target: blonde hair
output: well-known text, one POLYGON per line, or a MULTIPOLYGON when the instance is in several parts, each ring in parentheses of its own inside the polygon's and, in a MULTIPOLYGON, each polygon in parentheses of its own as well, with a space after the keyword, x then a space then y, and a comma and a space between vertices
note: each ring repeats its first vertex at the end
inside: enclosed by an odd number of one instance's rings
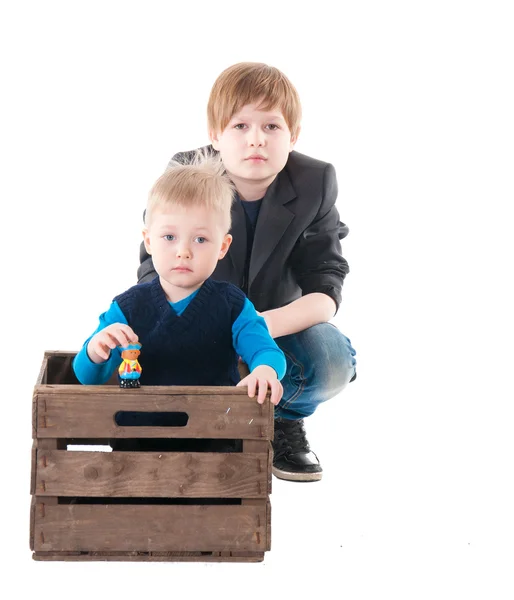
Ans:
POLYGON ((301 119, 301 106, 299 97, 295 88, 286 76, 276 68, 263 63, 243 62, 229 67, 221 73, 215 82, 211 91, 207 108, 208 125, 209 131, 222 132, 235 114, 246 105, 261 101, 259 108, 265 111, 276 109, 280 109, 293 137, 298 136, 301 119))
POLYGON ((235 188, 225 172, 223 164, 219 156, 210 154, 203 150, 197 150, 191 155, 185 158, 189 162, 185 163, 171 160, 167 169, 155 183, 149 193, 145 218, 146 228, 150 224, 153 214, 158 210, 166 206, 191 207, 204 207, 218 214, 223 220, 224 227, 229 231, 231 224, 231 209, 235 188))

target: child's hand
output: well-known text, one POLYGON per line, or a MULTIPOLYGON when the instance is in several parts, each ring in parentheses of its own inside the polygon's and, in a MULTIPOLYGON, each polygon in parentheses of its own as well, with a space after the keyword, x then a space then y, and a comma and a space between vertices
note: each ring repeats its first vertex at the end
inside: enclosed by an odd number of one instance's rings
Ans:
POLYGON ((138 342, 138 337, 128 325, 121 323, 115 323, 110 325, 93 336, 89 342, 87 348, 87 353, 89 357, 93 362, 98 364, 109 359, 111 350, 118 346, 125 346, 131 343, 138 342))
POLYGON ((272 404, 277 405, 282 397, 283 393, 283 388, 274 369, 266 365, 262 365, 257 367, 247 376, 238 383, 237 386, 248 386, 248 397, 253 398, 257 390, 257 400, 260 405, 264 402, 269 386, 271 389, 271 396, 270 400, 272 404))

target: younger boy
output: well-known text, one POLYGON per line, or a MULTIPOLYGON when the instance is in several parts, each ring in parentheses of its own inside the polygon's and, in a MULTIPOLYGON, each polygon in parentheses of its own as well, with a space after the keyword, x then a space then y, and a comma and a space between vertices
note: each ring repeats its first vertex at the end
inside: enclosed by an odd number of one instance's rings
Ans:
POLYGON ((286 365, 284 355, 269 334, 264 319, 258 316, 252 304, 239 289, 230 283, 214 281, 209 279, 218 261, 224 257, 231 243, 230 229, 233 188, 219 160, 212 157, 203 157, 188 165, 174 165, 157 180, 149 195, 143 234, 146 251, 152 256, 157 276, 150 282, 133 287, 115 298, 108 310, 100 316, 100 324, 75 358, 73 365, 78 380, 84 384, 104 384, 121 363, 120 348, 138 342, 142 345, 139 360, 142 371, 140 379, 142 385, 248 385, 248 395, 262 404, 270 387, 272 404, 278 404, 282 395, 280 380, 284 374, 286 365), (247 364, 251 373, 240 382, 238 366, 239 355, 247 364))
MULTIPOLYGON (((261 63, 240 63, 226 69, 214 83, 207 106, 209 134, 212 145, 207 151, 220 155, 228 175, 236 188, 236 200, 232 207, 232 244, 225 258, 219 262, 213 274, 213 279, 232 282, 245 292, 266 321, 269 331, 286 356, 287 364, 283 397, 276 409, 273 471, 276 476, 289 480, 312 481, 321 479, 322 469, 316 456, 311 450, 304 431, 303 418, 311 415, 322 402, 337 395, 355 376, 355 353, 348 338, 329 323, 341 303, 341 287, 349 266, 341 254, 340 240, 347 235, 348 229, 340 220, 336 207, 337 185, 334 167, 330 164, 308 157, 293 150, 300 131, 301 107, 297 92, 287 77, 277 69, 261 63)), ((155 277, 152 261, 143 246, 137 280, 141 283, 155 277)), ((172 160, 189 161, 190 152, 176 155, 172 160)))

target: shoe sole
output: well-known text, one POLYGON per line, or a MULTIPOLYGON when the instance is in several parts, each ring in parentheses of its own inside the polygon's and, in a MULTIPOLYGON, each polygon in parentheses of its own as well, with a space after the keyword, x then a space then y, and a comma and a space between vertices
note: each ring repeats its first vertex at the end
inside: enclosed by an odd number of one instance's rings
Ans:
POLYGON ((288 472, 280 470, 272 466, 272 473, 278 478, 283 480, 292 481, 318 481, 322 479, 322 472, 314 473, 304 473, 288 472))

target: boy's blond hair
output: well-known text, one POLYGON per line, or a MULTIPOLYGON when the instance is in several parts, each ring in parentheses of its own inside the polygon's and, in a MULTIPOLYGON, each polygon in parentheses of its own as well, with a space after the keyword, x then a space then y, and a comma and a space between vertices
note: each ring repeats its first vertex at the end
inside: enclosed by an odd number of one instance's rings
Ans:
POLYGON ((187 165, 176 161, 171 161, 167 169, 155 183, 149 193, 145 218, 146 227, 149 227, 153 214, 164 207, 177 206, 185 208, 190 207, 205 207, 222 217, 225 233, 229 231, 231 224, 231 208, 234 196, 234 186, 226 174, 220 157, 198 149, 191 158, 189 156, 187 165))
POLYGON ((244 62, 233 65, 222 72, 215 82, 211 91, 207 107, 208 127, 210 132, 222 132, 233 116, 244 106, 262 100, 259 109, 266 110, 280 109, 293 137, 298 137, 301 119, 301 105, 297 91, 287 77, 276 68, 262 63, 244 62))

